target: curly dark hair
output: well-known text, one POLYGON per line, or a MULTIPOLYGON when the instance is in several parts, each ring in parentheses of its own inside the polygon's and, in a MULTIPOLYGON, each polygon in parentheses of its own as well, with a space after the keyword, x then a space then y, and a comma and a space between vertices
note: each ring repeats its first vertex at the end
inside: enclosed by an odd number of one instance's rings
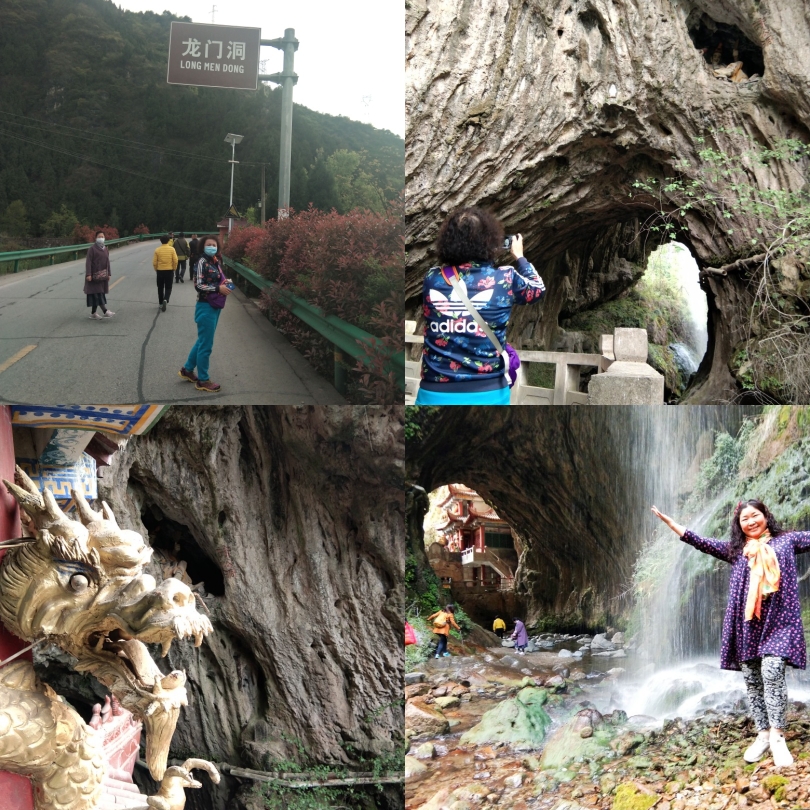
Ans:
POLYGON ((441 227, 436 243, 436 249, 440 260, 443 264, 455 266, 474 261, 483 262, 493 262, 496 256, 502 248, 504 228, 491 212, 475 207, 456 210, 450 215, 441 227))
POLYGON ((760 500, 752 499, 738 503, 733 516, 731 524, 731 538, 730 545, 733 557, 737 557, 741 554, 747 539, 740 525, 739 517, 743 509, 750 506, 760 511, 766 519, 767 528, 773 538, 785 532, 767 507, 760 500))

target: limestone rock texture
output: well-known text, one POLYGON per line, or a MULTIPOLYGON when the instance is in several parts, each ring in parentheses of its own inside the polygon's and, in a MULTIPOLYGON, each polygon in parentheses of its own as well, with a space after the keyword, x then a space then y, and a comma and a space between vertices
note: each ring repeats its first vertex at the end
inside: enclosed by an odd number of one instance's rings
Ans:
MULTIPOLYGON (((536 265, 549 290, 543 306, 516 309, 508 337, 516 346, 553 349, 560 319, 614 297, 634 283, 660 236, 648 229, 657 202, 633 189, 634 181, 677 176, 684 160, 692 167, 681 173, 687 182, 694 178, 700 149, 708 147, 736 154, 792 136, 807 142, 810 119, 810 28, 804 4, 788 0, 564 0, 406 0, 406 170, 407 316, 419 317, 422 275, 435 260, 432 245, 445 215, 457 207, 477 204, 493 209, 510 233, 523 233, 527 257, 536 265), (718 78, 697 45, 720 41, 728 52, 737 42, 746 73, 760 78, 739 83, 718 78)), ((744 313, 752 300, 745 276, 731 273, 727 276, 704 274, 701 282, 709 301, 709 348, 687 399, 693 403, 727 401, 738 390, 729 364, 748 327, 744 313)), ((679 236, 702 269, 760 252, 750 245, 759 223, 751 216, 733 227, 711 206, 698 206, 687 215, 688 231, 679 236)), ((794 190, 804 186, 806 167, 749 163, 748 178, 760 188, 794 190)))
MULTIPOLYGON (((307 766, 328 763, 371 771, 371 760, 395 752, 404 737, 401 698, 404 659, 402 643, 404 532, 404 440, 402 407, 172 407, 148 435, 129 440, 100 480, 100 495, 114 508, 120 524, 141 531, 157 551, 151 573, 161 577, 160 553, 169 537, 177 545, 167 550, 186 563, 193 583, 203 582, 202 597, 215 631, 199 649, 176 644, 158 666, 187 671, 189 704, 182 712, 170 756, 181 760, 189 755, 261 770, 273 770, 273 763, 284 760, 307 766)), ((190 791, 189 808, 243 807, 226 803, 235 783, 227 777, 216 791, 190 791)))
POLYGON ((632 604, 628 589, 637 555, 658 527, 649 510, 652 504, 675 515, 687 492, 683 490, 687 471, 712 454, 712 431, 720 429, 735 433, 748 406, 720 408, 672 408, 640 406, 584 408, 437 408, 433 417, 422 420, 419 440, 408 441, 406 459, 408 550, 418 558, 425 498, 420 495, 449 483, 462 483, 480 493, 519 534, 523 545, 514 586, 525 610, 524 619, 530 627, 545 619, 552 619, 555 627, 604 627, 625 614, 632 604))

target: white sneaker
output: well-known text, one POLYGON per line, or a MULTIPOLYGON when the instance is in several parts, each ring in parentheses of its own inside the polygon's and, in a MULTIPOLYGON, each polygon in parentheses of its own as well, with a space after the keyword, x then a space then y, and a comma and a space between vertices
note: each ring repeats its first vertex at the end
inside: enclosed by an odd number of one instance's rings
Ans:
POLYGON ((95 313, 91 313, 89 316, 90 319, 97 319, 97 320, 102 318, 103 317, 96 312, 95 313))
POLYGON ((116 313, 108 309, 105 313, 103 317, 109 318, 115 315, 116 313))
POLYGON ((770 735, 770 750, 773 758, 774 766, 777 768, 789 766, 794 762, 793 758, 787 747, 783 733, 776 733, 772 731, 770 735))
POLYGON ((760 760, 770 748, 770 732, 766 730, 759 733, 754 742, 745 751, 743 757, 746 762, 753 763, 760 760))

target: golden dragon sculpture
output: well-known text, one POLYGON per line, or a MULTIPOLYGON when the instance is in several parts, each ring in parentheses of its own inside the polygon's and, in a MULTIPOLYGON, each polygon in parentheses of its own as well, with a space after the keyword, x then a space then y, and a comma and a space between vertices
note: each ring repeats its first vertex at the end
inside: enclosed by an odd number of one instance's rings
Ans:
MULTIPOLYGON (((176 767, 167 769, 168 752, 181 707, 187 704, 185 672, 161 673, 145 644, 160 644, 165 656, 174 640, 193 639, 197 647, 212 629, 209 619, 197 611, 194 594, 182 580, 170 578, 158 583, 142 570, 153 552, 138 532, 120 528, 106 502, 98 513, 78 494, 72 492, 79 520, 73 520, 61 511, 49 489, 41 492, 18 466, 14 482, 3 481, 22 509, 26 536, 17 540, 0 563, 0 620, 12 633, 30 642, 52 642, 76 659, 75 670, 94 674, 144 725, 147 763, 154 780, 166 779, 150 807, 168 807, 168 795, 175 796, 170 810, 183 810, 176 767)), ((0 769, 24 775, 32 779, 36 810, 94 810, 99 806, 105 769, 96 732, 48 686, 40 683, 30 662, 20 661, 0 667, 0 769)), ((200 759, 192 762, 214 774, 217 769, 200 759)))

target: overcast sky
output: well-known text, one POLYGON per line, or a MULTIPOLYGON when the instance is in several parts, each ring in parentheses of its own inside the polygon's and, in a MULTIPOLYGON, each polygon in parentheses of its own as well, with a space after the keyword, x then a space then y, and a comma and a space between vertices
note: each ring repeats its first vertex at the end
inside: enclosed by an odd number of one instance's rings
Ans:
MULTIPOLYGON (((190 17, 194 22, 212 23, 212 7, 216 7, 213 22, 218 24, 261 28, 263 39, 283 37, 285 28, 293 28, 300 44, 295 56, 295 72, 300 76, 294 91, 294 101, 317 111, 361 120, 404 137, 404 4, 398 0, 286 0, 126 0, 113 0, 119 7, 136 12, 150 10, 161 14, 165 9, 176 15, 190 17)), ((273 73, 282 71, 283 53, 275 48, 261 47, 261 60, 267 60, 263 73, 273 73)))

